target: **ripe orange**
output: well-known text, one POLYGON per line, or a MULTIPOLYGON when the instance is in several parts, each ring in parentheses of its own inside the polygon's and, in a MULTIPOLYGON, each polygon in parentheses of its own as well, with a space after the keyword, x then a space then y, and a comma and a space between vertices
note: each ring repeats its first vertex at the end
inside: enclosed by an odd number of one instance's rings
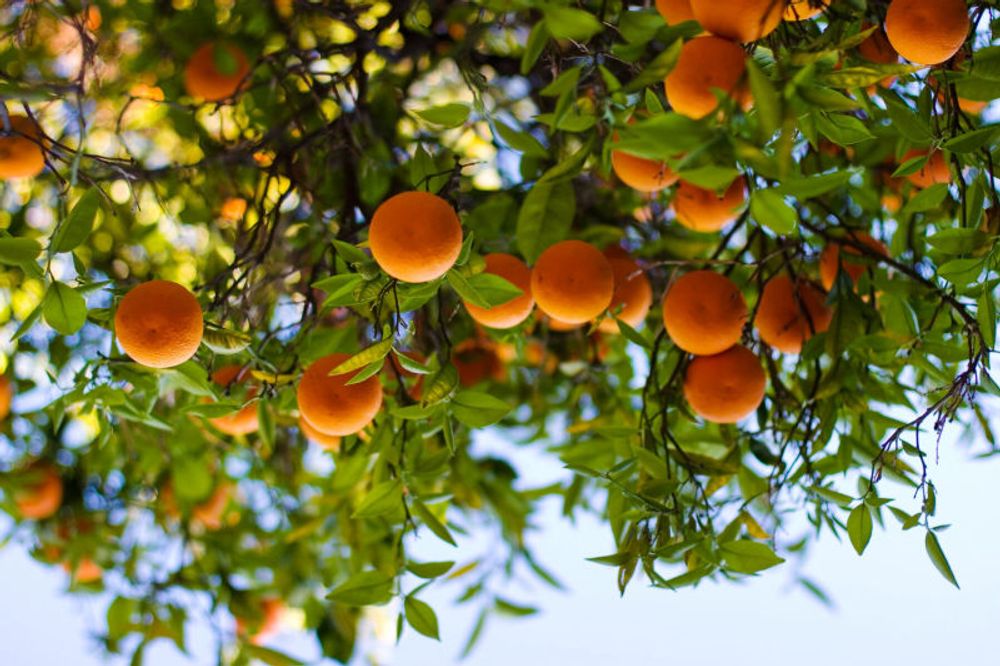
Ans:
POLYGON ((138 285, 130 290, 121 300, 115 314, 115 331, 120 345, 124 352, 136 362, 151 368, 167 368, 179 365, 194 356, 201 342, 203 334, 203 313, 195 296, 183 286, 173 282, 162 280, 153 280, 138 285))
POLYGON ((328 435, 321 432, 309 424, 310 423, 300 416, 298 423, 300 430, 307 440, 316 444, 326 450, 335 452, 339 451, 341 442, 341 437, 333 435, 328 435))
POLYGON ((743 328, 749 316, 747 305, 737 285, 725 276, 709 270, 701 270, 687 273, 676 280, 669 288, 663 299, 662 308, 664 325, 673 342, 684 351, 698 355, 712 355, 720 353, 738 343, 742 335, 743 328))
POLYGON ((513 255, 498 253, 485 254, 486 272, 501 277, 520 289, 524 293, 507 302, 490 308, 484 308, 466 301, 465 306, 471 318, 484 326, 497 329, 507 329, 515 327, 529 317, 534 307, 534 300, 531 294, 531 271, 525 263, 513 255))
MULTIPOLYGON (((922 189, 941 183, 947 184, 951 182, 951 175, 949 164, 941 151, 934 151, 929 157, 920 170, 905 177, 915 186, 922 189)), ((920 156, 929 154, 927 150, 921 149, 913 149, 904 154, 900 161, 901 164, 920 156)))
POLYGON ((0 421, 2 421, 9 415, 13 394, 13 385, 7 376, 0 375, 0 421))
POLYGON ((885 27, 888 38, 895 50, 906 59, 921 65, 933 65, 941 63, 953 57, 963 45, 970 32, 970 22, 966 0, 892 0, 886 14, 885 27))
POLYGON ((221 206, 219 216, 224 220, 231 223, 239 222, 243 217, 248 207, 247 200, 240 197, 230 197, 225 200, 221 206))
POLYGON ((401 281, 415 283, 429 282, 442 276, 453 266, 461 251, 463 234, 459 217, 449 203, 440 197, 426 192, 412 191, 395 195, 381 204, 374 213, 369 230, 369 242, 373 258, 386 273, 401 281))
POLYGON ((665 163, 640 157, 618 150, 612 150, 611 155, 612 167, 615 173, 622 182, 637 191, 646 193, 659 191, 675 183, 678 177, 665 163))
POLYGON ((718 423, 736 423, 755 411, 762 402, 765 394, 766 378, 758 358, 748 349, 737 345, 719 354, 697 357, 687 366, 683 388, 684 396, 694 412, 708 421, 718 423))
POLYGON ((63 483, 56 468, 47 462, 35 462, 24 470, 24 484, 14 492, 13 499, 21 517, 27 519, 41 520, 53 516, 61 506, 63 497, 63 483))
POLYGON ((783 16, 785 4, 783 0, 690 0, 691 8, 696 19, 705 30, 720 37, 739 42, 752 42, 768 35, 777 28, 783 16))
POLYGON ((690 0, 656 0, 655 5, 657 10, 669 25, 674 25, 695 19, 690 0))
POLYGON ((212 531, 220 529, 223 525, 227 509, 233 494, 232 485, 227 481, 219 483, 207 500, 197 505, 192 509, 191 516, 192 523, 200 525, 205 529, 212 531))
POLYGON ((502 381, 506 378, 506 369, 495 346, 491 343, 474 339, 468 339, 457 345, 453 351, 452 362, 458 373, 461 386, 470 387, 487 380, 502 381))
POLYGON ((250 72, 250 67, 246 56, 242 50, 233 45, 210 42, 201 46, 193 53, 184 70, 184 82, 187 93, 192 97, 203 99, 210 102, 219 102, 227 99, 236 94, 250 72), (230 71, 221 71, 218 60, 231 60, 233 65, 230 71), (226 52, 218 56, 217 49, 222 49, 226 52))
POLYGON ((613 269, 604 255, 594 246, 578 240, 570 240, 557 243, 546 249, 537 260, 531 276, 531 291, 539 308, 551 317, 569 324, 582 324, 600 315, 611 304, 615 286, 613 269))
POLYGON ((345 436, 357 433, 371 422, 381 407, 383 397, 381 383, 376 375, 357 384, 347 385, 348 381, 357 374, 359 370, 333 376, 328 375, 332 370, 349 358, 348 354, 334 353, 314 361, 304 372, 298 386, 297 395, 299 409, 303 418, 319 431, 329 435, 345 436))
POLYGON ((278 632, 285 605, 279 598, 264 598, 259 600, 257 616, 252 618, 236 617, 236 628, 239 635, 249 637, 253 644, 259 645, 278 632))
MULTIPOLYGON (((9 115, 12 132, 6 136, 0 136, 0 179, 22 178, 35 176, 42 172, 45 166, 43 154, 41 147, 36 141, 42 140, 39 129, 32 119, 22 115, 9 115)), ((0 133, 4 127, 0 122, 0 133)))
POLYGON ((716 232, 737 219, 742 208, 745 204, 747 195, 745 179, 741 176, 734 181, 721 196, 714 191, 701 188, 684 181, 680 182, 673 201, 673 208, 678 222, 691 230, 702 232, 716 232))
POLYGON ((675 68, 664 78, 665 96, 675 112, 697 119, 704 118, 713 112, 720 104, 714 92, 717 89, 743 106, 750 100, 744 81, 746 68, 744 51, 738 44, 715 36, 701 36, 684 43, 675 68))
MULTIPOLYGON (((832 289, 837 277, 838 271, 842 268, 850 278, 852 282, 856 282, 867 269, 871 262, 862 255, 860 251, 850 246, 844 246, 844 255, 841 255, 841 243, 830 243, 824 249, 820 259, 819 268, 822 286, 828 291, 832 289)), ((888 256, 888 249, 885 244, 864 232, 851 232, 850 237, 857 242, 862 244, 883 255, 888 256)))
POLYGON ((103 573, 102 567, 89 558, 82 558, 74 564, 72 561, 66 560, 61 563, 63 570, 72 577, 73 581, 78 584, 85 584, 94 583, 102 579, 103 573))
POLYGON ((832 310, 825 305, 825 294, 810 282, 802 280, 795 285, 787 275, 780 275, 771 279, 764 287, 758 306, 754 323, 762 340, 767 344, 783 352, 795 354, 800 352, 803 344, 816 333, 824 332, 829 328, 833 315, 832 310))
POLYGON ((578 323, 570 323, 557 319, 551 317, 547 317, 548 327, 551 331, 560 332, 567 332, 577 330, 583 327, 586 322, 578 323))
POLYGON ((785 21, 800 21, 810 19, 822 12, 829 4, 829 0, 791 0, 786 7, 783 17, 785 21))
MULTIPOLYGON (((210 423, 216 428, 224 433, 235 436, 244 435, 257 431, 259 427, 257 405, 254 401, 234 413, 211 419, 210 423)), ((227 389, 232 385, 246 382, 250 375, 246 367, 236 364, 221 367, 212 373, 212 382, 227 389)), ((253 398, 258 391, 254 388, 250 388, 247 392, 247 399, 253 398)))
MULTIPOLYGON (((653 291, 648 278, 637 262, 628 257, 608 256, 614 276, 615 290, 609 310, 615 313, 615 318, 620 319, 633 328, 639 328, 645 320, 653 302, 653 291)), ((598 328, 602 332, 614 334, 620 332, 614 317, 608 317, 601 321, 598 328)), ((604 255, 610 254, 606 250, 604 255)))

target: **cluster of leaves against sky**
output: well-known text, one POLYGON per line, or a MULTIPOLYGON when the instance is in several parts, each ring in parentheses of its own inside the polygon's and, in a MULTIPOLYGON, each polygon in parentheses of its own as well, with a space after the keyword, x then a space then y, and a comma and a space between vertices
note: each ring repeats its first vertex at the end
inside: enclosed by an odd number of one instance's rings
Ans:
POLYGON ((884 19, 888 1, 839 0, 813 20, 787 23, 746 48, 752 106, 743 110, 722 95, 719 112, 698 121, 671 111, 661 85, 697 24, 667 25, 649 2, 484 0, 478 2, 142 1, 58 2, 15 0, 0 8, 0 97, 4 112, 36 118, 46 162, 43 174, 0 184, 0 357, 16 397, 0 443, 0 506, 14 518, 13 536, 43 562, 93 562, 104 575, 71 584, 79 593, 112 592, 104 647, 137 655, 157 637, 185 646, 185 623, 204 619, 207 597, 222 662, 298 663, 253 639, 271 601, 300 609, 324 656, 344 662, 354 653, 360 620, 395 598, 393 622, 436 638, 437 616, 419 596, 426 584, 450 585, 473 619, 468 651, 492 614, 531 615, 533 606, 505 596, 509 578, 535 577, 558 587, 558 565, 528 547, 540 503, 559 502, 566 517, 588 512, 605 519, 614 538, 610 553, 582 553, 613 572, 623 593, 635 575, 668 591, 712 577, 742 578, 802 554, 820 534, 845 535, 860 555, 877 526, 925 530, 930 561, 957 586, 936 531, 933 461, 945 425, 974 432, 982 456, 998 451, 984 404, 1000 392, 988 369, 995 342, 1000 220, 996 173, 998 131, 958 102, 990 102, 1000 88, 999 6, 992 0, 969 2, 973 31, 957 56, 935 67, 865 61, 856 48, 884 19), (748 325, 742 341, 762 359, 769 380, 766 398, 754 416, 736 425, 708 424, 689 411, 680 388, 689 356, 670 342, 656 306, 642 327, 555 332, 537 315, 510 331, 484 331, 468 318, 462 300, 491 304, 501 297, 480 279, 483 253, 512 252, 531 264, 545 248, 568 237, 623 247, 642 265, 658 299, 675 277, 696 268, 722 271, 742 287, 752 310, 763 285, 777 273, 814 277, 822 248, 839 241, 864 256, 870 268, 855 286, 840 279, 828 294, 833 323, 791 355, 764 346, 748 325), (466 238, 461 257, 446 277, 424 284, 401 284, 379 271, 364 246, 374 208, 394 193, 415 189, 438 193, 460 212, 466 238), (190 285, 206 312, 206 339, 194 359, 172 370, 152 371, 130 362, 114 343, 111 323, 117 300, 133 285, 156 277, 190 285), (307 363, 331 352, 347 353, 385 383, 385 405, 372 427, 330 452, 311 445, 299 429, 294 386, 307 363), (719 191, 742 174, 750 203, 722 233, 696 233, 676 223, 671 188, 645 195, 625 186, 610 171, 614 146, 668 164, 688 182, 719 191), (199 45, 223 40, 247 53, 250 69, 239 93, 213 104, 191 99, 181 82, 184 64, 199 45), (44 521, 20 520, 13 498, 40 459, 58 468, 65 490, 59 512, 44 521), (919 189, 904 184, 927 160, 903 154, 943 150, 953 181, 919 189), (520 483, 518 450, 534 448, 556 463, 548 486, 520 483), (218 432, 207 420, 247 405, 257 409, 258 431, 237 437, 218 432), (407 554, 415 536, 455 546, 448 562, 417 562, 407 554), (249 369, 254 389, 213 385, 209 373, 230 362, 249 369), (512 443, 504 454, 485 454, 472 440, 485 427, 512 443), (218 525, 198 519, 198 511, 222 491, 226 516, 218 525), (455 360, 488 365, 475 385, 463 385, 455 360), (887 244, 886 256, 853 239, 850 230, 865 231, 887 244))

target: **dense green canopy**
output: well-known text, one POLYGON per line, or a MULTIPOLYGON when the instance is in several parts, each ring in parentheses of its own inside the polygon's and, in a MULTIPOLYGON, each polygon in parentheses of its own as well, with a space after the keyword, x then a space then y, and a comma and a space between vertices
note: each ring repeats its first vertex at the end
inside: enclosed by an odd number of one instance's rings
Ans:
MULTIPOLYGON (((458 580, 479 616, 470 649, 489 613, 531 614, 498 594, 512 572, 527 571, 558 587, 554 563, 524 545, 539 501, 559 497, 567 518, 590 511, 605 518, 616 551, 586 554, 610 585, 648 584, 669 589, 758 573, 800 553, 821 532, 840 534, 861 554, 878 526, 925 530, 927 554, 942 576, 958 585, 936 532, 933 468, 937 438, 945 427, 967 428, 982 455, 997 453, 986 406, 1000 391, 988 368, 996 342, 1000 220, 997 127, 987 103, 1000 95, 1000 3, 970 0, 968 38, 955 55, 932 67, 896 58, 883 28, 889 1, 836 0, 809 20, 786 20, 758 41, 733 47, 746 59, 736 88, 705 87, 719 108, 697 119, 662 84, 703 30, 694 20, 668 25, 652 3, 615 0, 326 1, 150 0, 10 0, 0 12, 0 408, 14 396, 0 433, 0 509, 12 516, 12 536, 40 561, 68 569, 75 592, 111 591, 106 649, 138 653, 157 637, 183 644, 193 592, 209 596, 219 618, 241 618, 220 628, 226 662, 295 663, 262 646, 276 607, 300 608, 326 657, 348 661, 365 608, 401 598, 398 627, 437 637, 437 616, 420 597, 425 581, 458 580), (626 322, 619 306, 580 327, 564 332, 539 310, 511 330, 485 329, 471 319, 466 305, 503 305, 523 290, 484 271, 486 253, 510 253, 533 266, 545 249, 568 238, 632 257, 655 297, 643 321, 626 322), (761 406, 734 424, 711 423, 690 406, 683 387, 694 359, 666 333, 659 301, 681 274, 708 269, 732 279, 749 305, 741 343, 758 358, 767 383, 761 406), (390 196, 412 190, 435 192, 459 212, 465 243, 447 275, 418 285, 393 279, 373 260, 366 241, 374 211, 390 196), (191 288, 204 311, 204 340, 193 359, 156 370, 134 362, 117 343, 113 316, 125 292, 155 278, 191 288), (333 352, 384 387, 384 403, 370 426, 323 449, 303 433, 296 390, 305 367, 333 352), (824 322, 792 323, 802 350, 779 350, 758 319, 763 288, 778 275, 813 293, 824 322), (723 192, 745 181, 745 200, 720 231, 697 231, 678 214, 678 187, 723 192), (624 184, 612 168, 613 148, 679 175, 681 183, 644 194, 624 184), (566 467, 566 475, 547 487, 528 487, 517 478, 518 449, 534 448, 566 467), (407 553, 415 535, 455 545, 453 562, 415 562, 407 553), (498 428, 511 443, 509 458, 479 453, 472 440, 482 428, 498 428), (462 547, 467 533, 486 528, 504 545, 488 559, 462 547), (791 516, 806 516, 815 530, 791 536, 780 526, 791 516), (8 170, 27 163, 40 151, 45 169, 31 178, 8 170), (249 427, 234 435, 216 419, 241 411, 249 427), (24 503, 47 488, 61 493, 50 510, 24 503), (856 271, 833 259, 824 285, 820 256, 837 248, 856 271), (215 370, 236 365, 242 381, 211 381, 215 370)), ((695 70, 711 75, 720 63, 706 58, 695 70)))

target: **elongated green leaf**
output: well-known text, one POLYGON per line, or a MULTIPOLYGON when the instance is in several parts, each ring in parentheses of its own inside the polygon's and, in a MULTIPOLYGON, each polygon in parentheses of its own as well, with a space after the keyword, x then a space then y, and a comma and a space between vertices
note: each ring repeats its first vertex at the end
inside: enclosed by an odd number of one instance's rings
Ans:
POLYGON ((457 546, 456 542, 444 523, 442 523, 424 503, 418 499, 414 499, 411 504, 411 509, 418 519, 433 533, 443 541, 453 546, 457 546))
POLYGON ((855 507, 848 516, 847 529, 850 540, 858 555, 862 555, 869 542, 873 531, 873 525, 872 516, 869 507, 863 503, 855 507))
POLYGON ((79 331, 86 321, 87 309, 85 299, 73 288, 63 283, 56 281, 49 286, 44 299, 42 308, 45 321, 61 335, 71 335, 79 331))
POLYGON ((927 553, 935 567, 943 577, 958 589, 959 585, 951 567, 944 553, 936 534, 931 530, 927 530, 925 538, 925 545, 927 553))
POLYGON ((342 375, 377 362, 385 358, 392 349, 393 339, 390 337, 374 344, 355 354, 334 368, 329 373, 330 376, 342 375))
POLYGON ((42 248, 38 242, 32 239, 12 237, 0 237, 0 263, 10 265, 18 265, 33 261, 41 254, 42 248))
POLYGON ((516 240, 519 251, 528 263, 532 264, 547 247, 565 238, 569 230, 576 212, 576 198, 573 186, 570 182, 561 181, 552 183, 536 184, 526 196, 518 216, 516 234, 516 240))
POLYGON ((365 496, 357 506, 352 516, 353 518, 375 517, 394 511, 402 507, 402 489, 400 481, 394 479, 376 484, 365 496))
POLYGON ((777 555, 766 544, 747 540, 738 540, 722 544, 720 550, 723 561, 728 569, 739 573, 752 574, 775 566, 786 561, 777 555))
POLYGON ((335 588, 327 595, 327 599, 352 606, 381 605, 386 603, 392 598, 393 577, 381 571, 365 571, 353 575, 335 588))
POLYGON ((407 621, 417 632, 436 640, 440 640, 438 621, 436 614, 430 605, 408 594, 404 599, 404 610, 407 621))
POLYGON ((798 216, 796 212, 784 199, 780 193, 772 189, 755 190, 751 196, 750 209, 751 214, 758 223, 768 227, 778 234, 789 234, 797 228, 798 222, 798 216))
POLYGON ((101 193, 95 188, 91 188, 85 192, 77 202, 59 227, 52 240, 50 251, 56 253, 71 251, 87 239, 92 230, 100 204, 101 193))

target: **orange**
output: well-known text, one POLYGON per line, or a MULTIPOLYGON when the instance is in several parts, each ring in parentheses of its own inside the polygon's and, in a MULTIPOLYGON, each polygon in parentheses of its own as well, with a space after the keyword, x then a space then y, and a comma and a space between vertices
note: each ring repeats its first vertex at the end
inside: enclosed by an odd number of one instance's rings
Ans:
POLYGON ((489 308, 484 308, 466 301, 465 306, 471 318, 484 326, 497 329, 507 329, 515 327, 529 317, 534 307, 534 300, 531 294, 531 271, 525 263, 511 254, 492 253, 485 255, 486 272, 503 278, 521 290, 522 294, 502 304, 489 308))
POLYGON ((124 352, 136 362, 151 368, 167 368, 179 365, 194 356, 201 342, 203 334, 203 313, 195 296, 180 284, 163 280, 153 280, 138 285, 130 290, 121 300, 115 314, 115 333, 124 352))
POLYGON ((253 618, 235 617, 237 633, 244 636, 248 636, 253 644, 258 645, 264 642, 278 632, 285 606, 281 600, 276 598, 264 598, 259 600, 258 607, 259 613, 253 618))
MULTIPOLYGON (((880 26, 863 41, 857 47, 858 54, 865 59, 876 64, 893 64, 898 62, 899 55, 893 47, 885 33, 884 26, 880 26)), ((871 28, 871 24, 863 24, 863 29, 871 28)))
POLYGON ((897 52, 911 62, 923 65, 935 65, 950 59, 959 51, 969 34, 971 25, 966 0, 892 0, 886 13, 885 28, 889 40, 897 52))
POLYGON ((825 305, 825 293, 809 282, 800 280, 795 286, 788 276, 780 275, 773 278, 764 286, 758 306, 754 323, 763 342, 783 352, 795 354, 799 353, 804 342, 817 333, 827 331, 832 320, 832 310, 825 305))
MULTIPOLYGON (((648 278, 639 265, 633 259, 610 255, 608 259, 611 265, 614 277, 615 290, 609 310, 614 313, 614 317, 621 320, 633 328, 639 328, 644 322, 652 304, 653 298, 652 288, 648 278)), ((601 321, 599 330, 606 333, 619 333, 619 328, 614 318, 608 317, 601 321)), ((609 255, 606 249, 605 256, 609 255)))
POLYGON ((676 191, 673 203, 673 208, 678 222, 691 230, 702 232, 716 232, 737 219, 741 210, 745 203, 747 194, 745 179, 741 176, 734 181, 721 196, 713 190, 709 190, 681 181, 676 191))
POLYGON ((192 523, 199 524, 207 530, 218 530, 223 526, 226 510, 232 497, 232 486, 228 481, 217 484, 212 494, 207 500, 193 508, 191 514, 192 523))
MULTIPOLYGON (((821 254, 819 268, 822 286, 828 291, 832 289, 839 270, 843 269, 850 278, 852 282, 856 282, 867 269, 870 262, 856 248, 849 246, 844 246, 844 257, 840 255, 841 243, 831 243, 826 246, 821 254)), ((884 256, 888 256, 888 249, 885 244, 864 232, 851 232, 850 237, 855 241, 868 247, 884 256)))
POLYGON ((235 223, 241 220, 246 212, 248 205, 246 200, 240 197, 230 197, 224 201, 220 209, 219 217, 228 222, 235 223))
POLYGON ((83 558, 74 564, 68 560, 62 562, 61 565, 65 572, 70 575, 75 583, 80 584, 85 584, 94 583, 102 579, 103 573, 102 567, 89 558, 83 558))
POLYGON ((381 383, 376 375, 356 384, 347 385, 348 381, 358 373, 361 369, 338 375, 330 376, 330 372, 349 358, 348 354, 334 353, 314 361, 304 372, 298 386, 297 397, 300 413, 313 427, 327 435, 345 436, 357 433, 372 421, 381 407, 383 397, 381 383))
POLYGON ((567 324, 581 324, 595 318, 605 310, 611 303, 615 287, 613 269, 604 255, 592 245, 578 240, 569 240, 556 243, 545 250, 538 259, 531 275, 531 291, 539 308, 546 314, 567 324))
POLYGON ((749 316, 747 305, 737 285, 725 276, 709 270, 701 270, 687 273, 676 280, 669 288, 662 302, 663 321, 668 334, 677 346, 687 352, 699 355, 711 355, 720 353, 739 342, 743 328, 749 316))
POLYGON ((763 401, 766 387, 766 377, 758 359, 749 349, 736 345, 717 355, 696 357, 687 367, 683 388, 684 396, 694 412, 708 421, 718 423, 736 423, 755 411, 763 401))
POLYGON ((11 381, 5 376, 0 375, 0 421, 4 420, 9 415, 13 394, 13 386, 11 381))
MULTIPOLYGON (((951 182, 951 172, 947 161, 941 151, 934 151, 929 157, 919 171, 910 174, 905 177, 915 186, 922 189, 941 183, 946 184, 951 182)), ((901 158, 900 164, 929 153, 924 149, 911 149, 901 158)))
POLYGON ((750 100, 744 83, 746 67, 744 50, 737 44, 715 36, 701 36, 684 43, 675 67, 665 78, 664 83, 666 98, 675 112, 697 119, 707 117, 720 105, 715 93, 717 89, 742 105, 750 100))
POLYGON ((810 19, 822 12, 829 4, 829 0, 791 0, 785 10, 783 17, 785 21, 800 21, 810 19))
POLYGON ((640 192, 655 192, 665 188, 675 183, 678 177, 664 162, 638 157, 619 150, 612 150, 611 154, 612 168, 619 179, 628 186, 640 192))
POLYGON ((304 418, 300 417, 298 422, 300 430, 306 439, 329 451, 339 451, 341 442, 341 437, 333 435, 329 435, 321 432, 312 426, 304 418))
POLYGON ((184 69, 184 82, 187 93, 192 97, 203 99, 210 102, 219 102, 227 99, 236 94, 250 72, 250 67, 246 56, 242 50, 233 45, 211 42, 201 45, 193 54, 184 69), (233 66, 230 72, 220 70, 218 60, 231 60, 233 66), (217 57, 217 49, 224 49, 225 53, 217 57))
POLYGON ((769 34, 777 28, 783 16, 785 3, 783 0, 690 0, 691 8, 696 19, 705 30, 720 37, 739 42, 753 42, 769 34))
POLYGON ((694 14, 692 10, 690 0, 656 0, 655 5, 657 10, 668 24, 673 25, 689 21, 695 20, 694 14))
POLYGON ((22 518, 40 520, 50 517, 60 508, 63 498, 63 483, 56 468, 46 462, 35 462, 24 470, 24 484, 14 492, 13 499, 22 518))
MULTIPOLYGON (((239 411, 209 420, 213 426, 224 433, 235 436, 248 434, 257 431, 259 427, 257 405, 255 401, 242 407, 239 411)), ((212 373, 212 381, 228 390, 231 385, 246 382, 249 376, 249 371, 243 366, 234 364, 221 367, 212 373)), ((247 399, 252 399, 258 391, 254 388, 247 390, 247 399)))
POLYGON ((547 320, 549 330, 557 332, 567 332, 577 330, 583 327, 586 322, 578 323, 570 323, 550 317, 548 317, 547 320))
MULTIPOLYGON (((0 179, 22 178, 35 176, 42 172, 45 166, 44 156, 41 147, 37 141, 41 141, 41 133, 33 120, 23 115, 10 115, 9 119, 12 132, 8 135, 0 137, 0 179)), ((3 129, 3 125, 0 121, 0 133, 3 129)))
POLYGON ((441 197, 426 192, 412 191, 395 195, 381 204, 374 213, 369 230, 369 242, 373 258, 388 275, 405 282, 420 283, 432 281, 442 276, 453 266, 461 251, 463 236, 460 220, 451 205, 441 197))
POLYGON ((489 342, 468 339, 457 345, 453 351, 452 362, 458 373, 461 385, 465 387, 470 387, 487 380, 502 381, 507 377, 505 367, 496 348, 489 342))

